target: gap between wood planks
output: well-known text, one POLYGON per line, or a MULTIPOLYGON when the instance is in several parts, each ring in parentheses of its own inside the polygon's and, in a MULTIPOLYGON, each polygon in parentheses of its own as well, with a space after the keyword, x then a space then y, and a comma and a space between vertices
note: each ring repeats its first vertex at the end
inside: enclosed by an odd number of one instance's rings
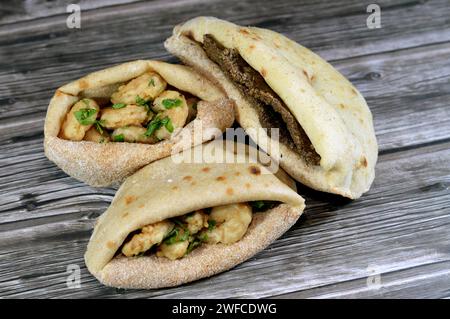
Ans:
MULTIPOLYGON (((377 177, 371 191, 360 200, 350 202, 336 196, 325 200, 322 193, 301 189, 300 193, 307 198, 306 216, 281 238, 255 257, 230 272, 178 288, 149 291, 127 291, 127 297, 188 297, 194 288, 198 297, 265 297, 355 280, 368 275, 367 268, 370 263, 378 266, 377 270, 384 275, 418 267, 430 264, 450 261, 450 211, 450 169, 447 164, 450 158, 450 142, 381 156, 377 169, 377 177), (243 281, 247 282, 244 286, 239 283, 243 281)), ((64 220, 52 223, 46 218, 46 224, 23 229, 12 230, 0 233, 3 256, 0 260, 0 269, 4 269, 0 275, 0 294, 4 296, 75 297, 116 296, 116 291, 102 286, 89 275, 84 267, 82 257, 94 219, 87 217, 93 209, 80 207, 81 211, 76 220, 64 220), (65 266, 71 262, 82 266, 83 289, 74 291, 65 288, 65 266), (16 265, 14 269, 7 268, 12 262, 16 265), (85 215, 79 217, 84 209, 85 215)), ((64 181, 46 184, 47 188, 63 189, 65 184, 81 184, 69 178, 64 181)), ((39 207, 43 210, 60 211, 60 206, 57 200, 39 207)), ((385 292, 398 287, 386 280, 385 292)), ((90 187, 84 186, 85 192, 91 192, 90 187)), ((416 273, 411 273, 411 278, 418 277, 416 273)), ((436 276, 443 271, 436 269, 436 276)), ((77 195, 71 199, 77 203, 77 195)))

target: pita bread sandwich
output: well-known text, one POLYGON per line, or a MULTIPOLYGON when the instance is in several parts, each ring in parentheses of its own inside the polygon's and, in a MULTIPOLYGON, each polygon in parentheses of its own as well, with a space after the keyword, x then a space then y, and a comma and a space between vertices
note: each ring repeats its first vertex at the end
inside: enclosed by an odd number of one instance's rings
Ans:
POLYGON ((368 190, 374 178, 374 169, 377 158, 377 144, 370 111, 363 97, 353 85, 327 62, 306 48, 278 33, 266 29, 251 27, 243 27, 212 17, 198 17, 174 28, 173 36, 166 40, 165 47, 185 63, 191 66, 222 88, 237 105, 237 121, 258 144, 270 154, 272 149, 280 149, 280 164, 293 178, 314 189, 356 199, 368 190), (268 128, 267 133, 257 135, 257 128, 268 128), (279 138, 275 138, 271 128, 278 128, 279 138), (275 143, 279 144, 279 148, 270 146, 275 143))
POLYGON ((225 271, 243 262, 265 248, 294 224, 304 210, 304 200, 296 193, 295 182, 280 169, 275 175, 257 161, 250 161, 249 157, 226 147, 221 158, 228 158, 226 164, 216 160, 206 160, 221 147, 216 141, 193 148, 194 153, 200 152, 202 160, 192 163, 175 161, 170 157, 151 163, 126 179, 117 192, 109 208, 99 217, 86 251, 85 260, 88 270, 104 285, 122 288, 155 288, 176 286, 225 271))
POLYGON ((209 81, 189 67, 156 61, 137 60, 92 73, 82 78, 60 87, 50 101, 45 121, 44 136, 44 146, 46 156, 68 174, 92 186, 108 186, 118 183, 144 165, 174 153, 212 139, 231 126, 234 120, 234 104, 226 98, 223 92, 209 81))

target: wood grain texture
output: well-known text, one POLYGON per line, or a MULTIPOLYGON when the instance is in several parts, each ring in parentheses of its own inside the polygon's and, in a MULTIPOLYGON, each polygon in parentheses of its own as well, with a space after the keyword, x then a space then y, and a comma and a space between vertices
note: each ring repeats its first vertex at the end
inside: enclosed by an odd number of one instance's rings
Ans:
MULTIPOLYGON (((306 216, 278 241, 249 261, 226 273, 182 287, 150 291, 120 291, 130 297, 197 298, 216 297, 265 297, 357 280, 359 284, 365 283, 365 278, 375 272, 388 275, 385 290, 391 292, 388 286, 398 287, 390 281, 412 280, 409 276, 395 278, 395 272, 433 264, 450 262, 450 152, 450 142, 381 156, 377 171, 377 178, 370 192, 361 199, 353 202, 300 188, 300 192, 307 200, 306 216)), ((33 192, 21 199, 18 191, 9 191, 2 199, 1 207, 17 203, 16 216, 20 215, 20 222, 8 223, 12 215, 2 213, 0 277, 0 297, 118 297, 116 289, 103 287, 87 273, 82 258, 95 217, 107 206, 112 194, 109 190, 93 190, 69 178, 57 178, 43 185, 32 179, 26 188, 33 192), (67 289, 66 284, 66 267, 70 264, 78 264, 82 270, 82 289, 67 289), (76 190, 69 193, 62 191, 69 188, 76 190)), ((439 291, 432 292, 428 289, 419 292, 424 297, 435 297, 439 291)), ((442 290, 439 297, 447 297, 448 291, 442 290)), ((436 275, 446 276, 444 267, 436 275)), ((370 295, 367 289, 358 286, 364 294, 370 295)), ((43 170, 38 163, 36 170, 43 170)))
POLYGON ((19 1, 15 0, 2 0, 0 8, 0 24, 10 24, 24 21, 28 22, 35 19, 48 17, 54 15, 67 14, 67 6, 71 4, 76 4, 80 6, 81 10, 88 10, 127 3, 135 2, 138 0, 80 0, 76 1, 72 0, 35 0, 31 1, 23 0, 19 1))
POLYGON ((3 138, 0 148, 0 291, 0 297, 32 297, 47 298, 106 297, 206 298, 217 297, 337 298, 371 297, 380 298, 450 298, 450 229, 450 64, 450 7, 447 0, 416 1, 412 0, 378 1, 382 9, 382 29, 368 30, 365 25, 367 1, 261 1, 257 4, 235 0, 225 2, 201 0, 150 1, 110 0, 82 1, 82 30, 66 29, 65 0, 51 1, 4 1, 0 7, 0 134, 3 138), (101 286, 85 269, 83 256, 95 219, 106 209, 114 195, 115 189, 94 189, 67 176, 44 157, 42 145, 43 122, 48 101, 57 87, 86 73, 129 60, 151 58, 175 61, 163 49, 162 42, 169 35, 173 25, 196 15, 214 15, 239 23, 266 27, 281 32, 311 48, 326 58, 354 83, 366 98, 372 110, 381 151, 376 180, 370 192, 357 201, 351 201, 299 187, 299 192, 307 199, 307 210, 301 220, 279 240, 250 260, 230 271, 211 278, 177 288, 148 291, 125 291, 101 286), (82 289, 67 289, 67 267, 70 263, 81 266, 82 289), (367 286, 367 277, 381 273, 379 286, 367 286))

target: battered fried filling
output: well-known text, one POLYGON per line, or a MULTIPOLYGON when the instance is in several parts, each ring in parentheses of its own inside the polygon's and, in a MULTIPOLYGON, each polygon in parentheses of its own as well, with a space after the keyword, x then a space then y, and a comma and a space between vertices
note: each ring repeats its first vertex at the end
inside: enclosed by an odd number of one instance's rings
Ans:
POLYGON ((204 244, 232 244, 238 241, 245 235, 252 220, 253 212, 260 212, 265 211, 278 205, 278 202, 262 201, 253 201, 255 202, 242 203, 219 206, 207 209, 198 210, 182 216, 147 225, 130 235, 125 242, 120 251, 124 255, 128 257, 145 255, 155 253, 157 257, 163 257, 173 260, 180 259, 187 255, 196 248, 204 244))
POLYGON ((169 139, 176 130, 183 127, 196 116, 196 107, 199 99, 168 85, 166 81, 157 73, 149 71, 135 78, 120 86, 111 96, 109 101, 102 101, 98 99, 84 98, 74 104, 64 119, 59 136, 65 140, 79 141, 83 140, 100 143, 120 142, 154 144, 162 140, 169 139))
POLYGON ((315 165, 319 165, 320 160, 320 156, 315 150, 310 140, 301 126, 284 103, 272 89, 268 86, 263 77, 246 62, 240 55, 238 50, 226 48, 215 39, 212 35, 206 34, 203 39, 203 48, 209 58, 218 65, 221 69, 250 101, 255 108, 262 126, 265 128, 279 128, 280 142, 297 152, 308 164, 315 165))

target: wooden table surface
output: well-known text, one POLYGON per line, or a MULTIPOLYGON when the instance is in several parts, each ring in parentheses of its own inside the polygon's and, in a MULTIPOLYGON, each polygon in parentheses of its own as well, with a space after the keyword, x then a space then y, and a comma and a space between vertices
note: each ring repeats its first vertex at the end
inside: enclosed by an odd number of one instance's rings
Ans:
POLYGON ((271 297, 294 298, 304 297, 341 298, 450 298, 450 0, 411 0, 375 1, 381 8, 381 29, 370 29, 366 27, 367 7, 373 0, 325 1, 217 1, 195 0, 158 1, 102 0, 89 1, 59 0, 17 1, 7 0, 0 3, 0 201, 0 297, 41 298, 146 298, 271 297), (87 73, 129 60, 149 58, 176 61, 163 49, 163 41, 169 36, 174 25, 197 15, 212 15, 241 24, 266 27, 283 33, 320 54, 352 81, 366 98, 373 113, 380 151, 375 181, 370 191, 358 200, 350 201, 300 187, 299 192, 306 198, 307 208, 299 222, 280 239, 248 261, 225 273, 177 288, 156 290, 120 290, 102 286, 87 271, 83 261, 83 255, 95 220, 108 206, 116 190, 91 188, 65 174, 45 157, 43 151, 43 123, 48 102, 56 88, 87 73), (81 3, 81 29, 68 29, 66 7, 71 2, 81 3), (81 268, 81 288, 69 288, 67 267, 74 264, 81 268))

